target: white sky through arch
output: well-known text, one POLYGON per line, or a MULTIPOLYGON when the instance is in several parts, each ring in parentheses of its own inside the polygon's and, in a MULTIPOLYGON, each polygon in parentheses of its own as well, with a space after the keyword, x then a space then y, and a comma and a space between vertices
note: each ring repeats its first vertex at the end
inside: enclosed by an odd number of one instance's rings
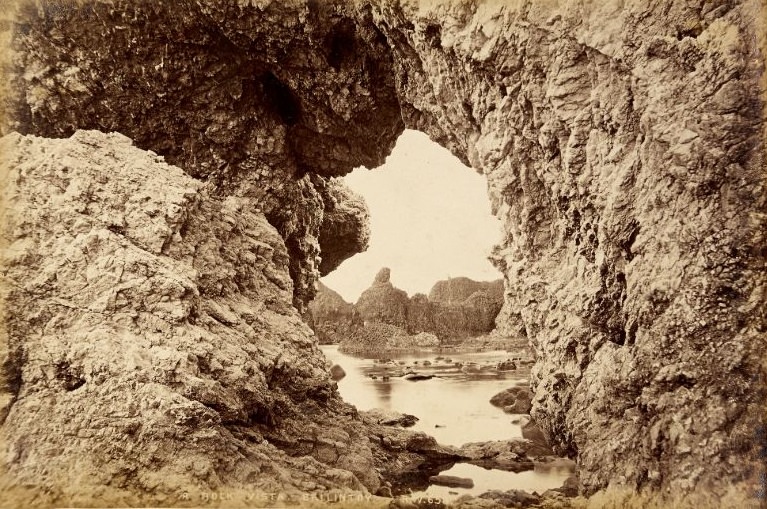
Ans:
POLYGON ((336 270, 322 279, 325 284, 339 293, 349 302, 356 302, 360 293, 370 286, 377 271, 384 266, 392 269, 392 283, 412 295, 418 292, 427 293, 436 280, 464 276, 477 280, 494 280, 502 276, 486 259, 493 245, 500 240, 501 224, 491 215, 484 176, 465 166, 447 150, 433 142, 422 132, 407 130, 399 137, 395 148, 384 165, 375 169, 358 168, 344 178, 348 186, 364 197, 371 212, 371 241, 368 250, 347 260, 336 270))

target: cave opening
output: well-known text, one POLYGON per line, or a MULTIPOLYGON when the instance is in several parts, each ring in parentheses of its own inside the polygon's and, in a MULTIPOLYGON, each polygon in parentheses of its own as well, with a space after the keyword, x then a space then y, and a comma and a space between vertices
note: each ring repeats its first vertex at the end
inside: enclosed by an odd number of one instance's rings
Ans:
MULTIPOLYGON (((502 223, 492 214, 485 176, 466 166, 450 152, 419 131, 404 130, 384 165, 374 169, 358 168, 342 179, 346 185, 366 200, 370 216, 369 249, 346 260, 321 280, 315 300, 309 304, 309 318, 342 398, 366 415, 381 416, 434 437, 438 443, 460 448, 463 444, 528 439, 545 454, 554 455, 542 434, 527 416, 531 409, 530 372, 534 359, 526 337, 506 334, 495 327, 503 306, 506 287, 502 275, 489 261, 490 250, 501 241, 502 223)), ((392 494, 411 492, 450 500, 461 494, 478 494, 483 490, 505 488, 526 489, 533 485, 543 490, 559 487, 573 471, 573 464, 560 457, 561 466, 546 472, 532 472, 532 463, 517 462, 510 467, 491 459, 480 466, 452 459, 421 466, 416 477, 403 476, 392 479, 392 494), (432 478, 443 475, 472 481, 449 491, 432 478)))
POLYGON ((343 178, 345 184, 364 198, 369 208, 371 236, 368 249, 343 262, 339 268, 322 278, 323 283, 338 292, 349 302, 354 302, 370 284, 379 270, 386 267, 391 269, 391 282, 411 296, 420 293, 427 294, 436 281, 465 277, 478 281, 493 281, 503 276, 488 260, 491 248, 500 240, 501 222, 491 214, 484 176, 467 167, 447 150, 419 131, 405 130, 384 165, 371 170, 361 166, 343 178))
MULTIPOLYGON (((413 453, 383 435, 339 399, 308 329, 299 319, 316 281, 363 244, 358 204, 330 179, 358 165, 377 166, 405 125, 424 130, 472 165, 485 170, 506 236, 493 258, 505 273, 505 302, 496 323, 509 334, 526 331, 539 359, 534 368, 511 352, 500 359, 453 350, 344 360, 340 392, 363 413, 372 407, 414 413, 420 430, 446 445, 518 438, 532 415, 559 452, 578 458, 579 476, 573 482, 515 486, 503 479, 476 489, 562 487, 586 495, 608 485, 686 492, 710 487, 715 495, 749 484, 764 471, 748 432, 763 424, 759 408, 764 376, 751 354, 762 350, 763 241, 763 119, 759 105, 758 4, 749 0, 712 8, 670 3, 441 2, 181 2, 175 5, 97 0, 80 9, 43 1, 0 15, 0 40, 12 42, 3 70, 11 78, 4 107, 14 117, 0 127, 21 155, 3 194, 13 207, 7 263, 8 348, 0 411, 12 481, 58 499, 105 492, 104 481, 139 502, 173 501, 183 483, 220 493, 248 484, 288 489, 357 487, 347 468, 372 493, 390 465, 401 465, 413 453), (361 404, 354 392, 371 389, 379 404, 361 404), (148 458, 146 450, 179 452, 148 458), (479 394, 475 381, 493 383, 479 394)), ((445 263, 453 253, 482 264, 495 239, 475 240, 479 222, 466 221, 468 213, 487 207, 483 176, 460 169, 479 183, 476 202, 461 203, 471 186, 441 192, 439 185, 455 181, 442 166, 438 175, 413 182, 397 178, 393 169, 357 170, 346 179, 388 177, 394 183, 371 182, 372 246, 324 279, 351 302, 377 282, 386 306, 367 309, 382 324, 353 338, 384 346, 401 333, 434 347, 435 332, 476 319, 458 306, 430 307, 429 288, 438 280, 499 278, 445 263), (398 220, 384 246, 413 260, 415 280, 389 256, 356 271, 380 241, 376 200, 398 220), (346 273, 359 290, 349 293, 333 279, 346 273)), ((482 466, 534 468, 524 455, 510 450, 480 458, 482 466)), ((422 175, 417 152, 405 155, 411 176, 422 175)), ((394 426, 407 427, 414 419, 394 416, 394 426)), ((450 474, 465 479, 476 475, 466 469, 450 474)))

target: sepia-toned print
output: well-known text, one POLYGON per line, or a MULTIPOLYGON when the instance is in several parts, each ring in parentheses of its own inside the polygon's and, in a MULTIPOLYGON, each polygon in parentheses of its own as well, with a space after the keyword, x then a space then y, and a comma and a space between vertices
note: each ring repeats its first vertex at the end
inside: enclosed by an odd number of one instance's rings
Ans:
POLYGON ((758 508, 767 500, 765 397, 767 330, 767 208, 765 189, 765 3, 758 0, 603 0, 0 0, 0 169, 2 173, 0 263, 0 508, 162 507, 175 508, 357 507, 362 508, 758 508))

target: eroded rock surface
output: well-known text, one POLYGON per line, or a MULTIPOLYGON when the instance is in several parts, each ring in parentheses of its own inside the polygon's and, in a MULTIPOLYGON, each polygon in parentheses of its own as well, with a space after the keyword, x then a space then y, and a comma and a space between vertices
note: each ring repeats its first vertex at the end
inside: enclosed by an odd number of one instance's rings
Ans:
POLYGON ((362 293, 355 304, 355 308, 362 320, 366 323, 378 323, 387 324, 407 330, 409 297, 405 291, 395 287, 390 280, 390 268, 382 268, 376 275, 371 286, 362 293))
MULTIPOLYGON (((455 278, 455 285, 452 280, 438 281, 427 296, 419 293, 409 298, 406 292, 394 286, 390 280, 391 272, 389 268, 382 268, 375 277, 371 286, 362 293, 354 306, 354 320, 340 320, 351 325, 348 329, 340 328, 336 340, 352 348, 365 346, 368 339, 373 340, 371 346, 378 342, 383 349, 389 338, 382 336, 377 342, 374 337, 375 329, 383 331, 394 326, 401 332, 395 336, 413 335, 412 346, 437 346, 483 335, 492 332, 495 327, 495 320, 503 303, 503 281, 479 282, 466 278, 455 278), (438 338, 436 343, 422 344, 423 333, 438 338), (386 325, 383 329, 375 324, 386 325)), ((402 347, 408 347, 406 340, 402 347)))
POLYGON ((756 20, 765 19, 757 2, 710 3, 570 3, 522 2, 506 5, 461 3, 396 5, 377 1, 373 18, 391 43, 403 116, 408 127, 420 129, 487 176, 493 211, 505 222, 505 240, 495 249, 494 261, 506 276, 506 302, 496 322, 511 334, 522 328, 533 343, 538 361, 532 372, 533 416, 564 451, 578 458, 582 482, 589 491, 610 482, 677 490, 705 489, 759 477, 757 429, 761 427, 764 375, 760 364, 765 338, 763 105, 759 94, 763 55, 759 52, 756 20))
POLYGON ((376 486, 369 466, 386 457, 354 445, 359 431, 339 431, 334 416, 343 415, 319 354, 296 311, 312 298, 317 277, 365 244, 360 207, 341 208, 330 178, 383 160, 404 126, 423 131, 487 177, 493 211, 505 224, 505 237, 492 256, 505 278, 506 298, 497 322, 502 334, 525 333, 536 349, 532 414, 561 451, 578 458, 580 483, 588 492, 611 483, 672 490, 725 490, 731 483, 754 483, 762 470, 754 430, 762 429, 765 333, 765 241, 761 26, 763 8, 757 0, 726 2, 390 2, 383 0, 356 3, 207 1, 170 3, 95 0, 84 4, 20 2, 13 43, 12 84, 5 109, 12 114, 2 130, 65 138, 82 128, 121 133, 198 180, 160 163, 148 167, 139 182, 100 148, 94 151, 103 170, 67 182, 64 163, 24 167, 32 139, 8 138, 21 147, 21 167, 37 178, 8 180, 9 204, 23 203, 30 220, 11 217, 4 274, 10 354, 5 362, 6 398, 13 401, 3 427, 12 475, 53 487, 73 482, 67 458, 102 482, 129 492, 168 493, 191 476, 204 485, 251 483, 253 476, 305 487, 301 483, 376 486), (146 185, 164 197, 138 203, 146 185), (347 470, 328 476, 327 463, 347 470))
POLYGON ((503 280, 499 280, 490 282, 478 282, 466 277, 455 277, 449 279, 436 282, 430 290, 428 296, 429 301, 456 304, 464 302, 477 292, 485 292, 491 297, 503 300, 504 285, 503 280))
POLYGON ((455 278, 456 284, 452 285, 450 281, 438 281, 430 293, 435 299, 419 294, 409 297, 406 292, 395 287, 390 281, 391 273, 390 268, 382 268, 376 275, 371 286, 362 293, 355 304, 348 303, 336 292, 319 282, 316 296, 309 304, 305 317, 322 343, 340 343, 345 352, 372 352, 415 347, 434 347, 459 342, 468 338, 475 338, 493 331, 495 327, 495 319, 503 303, 503 281, 477 282, 467 278, 455 278))
POLYGON ((122 132, 141 148, 153 150, 194 177, 216 182, 216 192, 250 197, 287 242, 297 308, 312 298, 318 274, 329 271, 367 242, 364 205, 327 177, 345 174, 358 165, 374 166, 382 163, 403 128, 386 41, 372 24, 358 25, 350 16, 354 9, 322 2, 267 2, 256 6, 221 0, 176 5, 127 0, 114 3, 95 0, 83 5, 51 1, 39 7, 33 2, 19 1, 14 48, 19 50, 19 72, 12 80, 8 128, 48 137, 70 136, 77 128, 122 132), (326 249, 324 262, 319 257, 321 242, 326 249))
POLYGON ((330 344, 342 341, 354 329, 354 325, 358 320, 355 314, 353 305, 345 301, 342 296, 319 281, 316 296, 308 305, 305 319, 314 331, 320 344, 330 344))
POLYGON ((204 184, 163 161, 161 156, 135 148, 127 137, 80 130, 69 139, 54 140, 13 134, 2 137, 4 223, 2 296, 6 306, 8 342, 3 375, 2 440, 6 459, 3 481, 30 486, 57 499, 90 503, 94 500, 160 500, 172 505, 188 492, 205 493, 218 489, 289 493, 333 489, 378 490, 383 471, 396 478, 394 463, 416 468, 442 449, 422 434, 399 430, 395 442, 383 443, 376 428, 365 424, 353 408, 340 400, 311 332, 294 307, 288 252, 281 236, 247 197, 213 198, 204 184))

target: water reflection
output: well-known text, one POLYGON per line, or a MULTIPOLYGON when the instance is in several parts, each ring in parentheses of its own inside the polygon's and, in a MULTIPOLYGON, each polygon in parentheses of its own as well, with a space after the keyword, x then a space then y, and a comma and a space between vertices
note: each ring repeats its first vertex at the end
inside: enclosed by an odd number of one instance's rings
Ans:
MULTIPOLYGON (((490 398, 502 390, 528 379, 529 371, 525 369, 503 372, 490 368, 509 357, 506 351, 457 354, 450 354, 448 359, 436 359, 437 354, 419 352, 392 356, 391 363, 341 354, 336 345, 325 345, 320 347, 331 362, 341 365, 348 375, 337 383, 342 397, 362 410, 376 408, 389 409, 418 416, 419 420, 412 429, 423 431, 435 437, 439 443, 458 446, 465 443, 523 437, 520 425, 512 422, 517 416, 509 415, 489 403, 490 398), (434 374, 434 378, 421 381, 410 381, 392 374, 405 371, 400 361, 412 366, 415 360, 419 364, 412 367, 419 373, 434 374), (383 379, 384 373, 389 373, 391 378, 383 379), (423 366, 427 358, 430 364, 423 366)), ((506 490, 513 489, 542 492, 560 486, 573 471, 556 463, 537 464, 533 470, 516 473, 502 470, 491 470, 465 463, 444 466, 445 470, 440 474, 471 478, 474 482, 474 488, 451 488, 428 484, 428 476, 435 473, 414 472, 411 479, 401 479, 408 487, 423 495, 450 500, 464 494, 476 495, 492 489, 506 490)))
POLYGON ((371 359, 358 358, 340 353, 336 345, 324 345, 320 347, 331 362, 341 365, 347 373, 346 377, 338 382, 339 391, 344 399, 362 410, 374 408, 390 409, 414 415, 420 419, 413 428, 434 436, 440 443, 458 446, 470 442, 507 439, 521 436, 520 426, 511 422, 513 417, 490 405, 489 400, 495 394, 517 383, 527 379, 529 372, 523 370, 503 372, 487 369, 478 372, 464 373, 456 364, 464 365, 473 362, 480 366, 491 367, 510 356, 504 351, 456 354, 449 354, 450 364, 444 359, 437 361, 434 353, 410 353, 392 357, 393 362, 384 365, 371 359), (388 381, 382 378, 382 370, 389 370, 390 374, 404 369, 399 360, 411 365, 417 359, 420 365, 414 367, 418 372, 434 374, 434 379, 419 381, 409 381, 401 377, 392 376, 388 381), (429 359, 432 365, 423 366, 424 359, 429 359), (376 373, 375 380, 367 375, 376 373))
POLYGON ((561 467, 539 470, 537 466, 534 470, 516 473, 499 470, 491 470, 465 463, 459 463, 440 474, 472 479, 474 484, 473 488, 462 488, 433 485, 428 486, 423 492, 424 496, 439 498, 446 500, 451 500, 465 494, 478 495, 490 490, 502 490, 517 489, 529 492, 536 492, 540 494, 549 489, 560 487, 572 472, 570 468, 561 467))
POLYGON ((390 404, 392 396, 393 387, 391 382, 388 380, 378 380, 374 385, 378 397, 377 399, 380 403, 388 405, 384 408, 390 408, 390 404))

